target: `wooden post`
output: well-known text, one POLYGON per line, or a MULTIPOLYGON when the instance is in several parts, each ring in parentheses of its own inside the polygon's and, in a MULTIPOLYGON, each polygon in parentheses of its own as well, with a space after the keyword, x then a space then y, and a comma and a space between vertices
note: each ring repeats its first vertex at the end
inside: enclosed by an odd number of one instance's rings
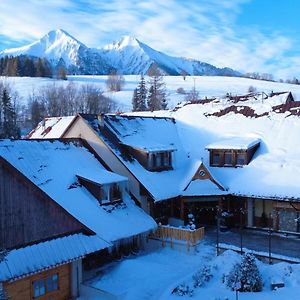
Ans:
POLYGON ((184 207, 184 199, 181 199, 181 205, 180 214, 180 218, 184 221, 185 220, 184 207))
POLYGON ((175 201, 171 200, 171 213, 170 211, 171 217, 174 217, 174 202, 175 201))

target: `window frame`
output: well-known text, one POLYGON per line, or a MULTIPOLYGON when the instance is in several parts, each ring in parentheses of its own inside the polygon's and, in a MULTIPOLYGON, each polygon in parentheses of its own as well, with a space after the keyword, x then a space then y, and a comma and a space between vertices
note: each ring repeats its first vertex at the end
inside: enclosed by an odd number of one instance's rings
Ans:
POLYGON ((234 155, 233 151, 227 150, 225 150, 224 153, 224 166, 234 166, 234 155), (230 157, 230 163, 227 163, 226 160, 226 156, 229 155, 230 157))
POLYGON ((55 273, 53 273, 47 276, 44 276, 35 280, 32 281, 33 299, 37 299, 48 295, 59 290, 59 273, 57 272, 55 273), (49 280, 53 278, 55 275, 56 277, 56 284, 55 289, 49 289, 49 280), (37 283, 40 283, 39 287, 38 285, 39 291, 38 295, 36 295, 36 291, 37 289, 35 288, 37 283), (43 293, 41 293, 41 289, 44 288, 43 293))
POLYGON ((220 152, 214 151, 212 151, 211 154, 211 165, 214 166, 221 166, 221 160, 222 156, 220 152), (219 158, 218 162, 216 163, 214 158, 216 157, 214 156, 218 156, 219 158))
POLYGON ((58 282, 59 284, 58 280, 59 278, 58 273, 55 273, 50 276, 46 278, 47 293, 48 291, 49 293, 54 291, 58 290, 58 285, 59 287, 58 282), (51 279, 51 289, 53 286, 56 287, 50 290, 49 288, 50 284, 49 283, 51 279), (53 277, 56 276, 56 280, 53 280, 53 277))
POLYGON ((109 190, 109 202, 112 203, 122 201, 122 192, 120 187, 118 183, 112 183, 111 185, 110 183, 109 190), (118 197, 113 197, 113 193, 117 193, 118 195, 118 197))
POLYGON ((36 299, 43 296, 47 294, 46 281, 44 278, 40 278, 42 279, 38 279, 32 282, 33 288, 33 299, 36 299), (38 290, 38 294, 36 294, 37 288, 38 290), (41 290, 43 287, 43 292, 41 292, 41 290))
POLYGON ((167 170, 172 168, 172 158, 171 151, 161 151, 157 152, 153 152, 149 153, 148 163, 149 169, 150 170, 167 170))
POLYGON ((237 152, 236 155, 236 166, 243 166, 247 165, 247 153, 245 152, 237 152), (238 159, 239 155, 242 155, 244 159, 243 163, 241 164, 238 162, 239 158, 238 159))

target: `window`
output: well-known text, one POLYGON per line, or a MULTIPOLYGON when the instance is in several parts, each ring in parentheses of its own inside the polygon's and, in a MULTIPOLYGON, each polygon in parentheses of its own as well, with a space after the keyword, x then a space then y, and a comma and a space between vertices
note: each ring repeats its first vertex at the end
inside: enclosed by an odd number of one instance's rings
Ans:
POLYGON ((56 273, 46 278, 41 279, 34 281, 33 282, 33 293, 34 299, 38 298, 46 294, 47 293, 54 292, 52 291, 58 290, 58 283, 59 275, 56 273))
POLYGON ((101 205, 102 200, 104 200, 105 196, 105 195, 102 189, 102 186, 99 184, 90 180, 84 178, 78 175, 77 176, 79 183, 85 187, 98 201, 101 205))
POLYGON ((212 165, 220 165, 221 158, 220 153, 213 153, 212 158, 212 165))
POLYGON ((42 280, 37 280, 33 282, 34 296, 34 298, 37 298, 44 295, 46 292, 46 283, 44 279, 40 279, 42 280))
POLYGON ((245 153, 238 153, 237 156, 237 162, 236 164, 240 166, 243 165, 247 164, 246 163, 246 157, 245 153))
POLYGON ((232 152, 225 152, 224 157, 224 165, 231 166, 233 165, 233 157, 232 152))
POLYGON ((58 274, 54 274, 48 278, 47 279, 47 292, 50 292, 58 289, 58 274))
POLYGON ((167 151, 165 152, 160 152, 150 153, 149 158, 149 165, 150 169, 166 169, 171 167, 171 152, 167 151))
POLYGON ((110 186, 110 202, 118 201, 121 200, 121 192, 118 184, 115 183, 110 186))

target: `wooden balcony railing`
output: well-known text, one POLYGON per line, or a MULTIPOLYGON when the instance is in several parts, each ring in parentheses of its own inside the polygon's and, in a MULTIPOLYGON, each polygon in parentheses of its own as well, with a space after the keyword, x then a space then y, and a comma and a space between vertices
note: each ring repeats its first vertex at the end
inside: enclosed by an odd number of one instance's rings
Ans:
POLYGON ((204 227, 199 228, 194 230, 182 228, 174 227, 170 226, 160 225, 157 229, 152 235, 151 237, 162 240, 163 241, 167 241, 171 242, 171 246, 172 245, 174 241, 182 241, 187 242, 188 246, 192 246, 196 245, 200 241, 204 239, 204 227))

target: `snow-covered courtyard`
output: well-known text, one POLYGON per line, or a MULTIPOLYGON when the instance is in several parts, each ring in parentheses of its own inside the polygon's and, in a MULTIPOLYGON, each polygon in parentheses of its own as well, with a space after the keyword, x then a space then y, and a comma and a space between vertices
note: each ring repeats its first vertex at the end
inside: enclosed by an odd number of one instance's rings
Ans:
MULTIPOLYGON (((158 299, 162 300, 173 299, 230 300, 236 299, 236 293, 228 288, 224 282, 224 276, 228 275, 235 263, 239 262, 241 257, 238 253, 231 251, 227 251, 216 257, 215 247, 204 242, 201 242, 198 248, 198 253, 194 254, 189 254, 172 249, 168 247, 151 252, 128 258, 105 267, 101 271, 98 276, 85 283, 91 287, 105 291, 122 299, 134 300, 137 299, 158 299), (203 267, 209 267, 211 271, 211 278, 200 287, 194 289, 192 277, 198 271, 203 269, 203 267), (193 296, 179 296, 172 294, 172 291, 181 284, 189 285, 193 291, 193 296)), ((262 278, 263 284, 263 288, 262 292, 252 293, 239 293, 239 300, 257 300, 276 299, 280 300, 291 299, 297 299, 300 286, 300 266, 295 264, 279 263, 271 265, 258 261, 256 261, 262 278), (278 283, 283 282, 286 287, 271 291, 271 285, 272 282, 278 283)), ((80 300, 100 299, 88 293, 86 293, 81 296, 80 300)))

